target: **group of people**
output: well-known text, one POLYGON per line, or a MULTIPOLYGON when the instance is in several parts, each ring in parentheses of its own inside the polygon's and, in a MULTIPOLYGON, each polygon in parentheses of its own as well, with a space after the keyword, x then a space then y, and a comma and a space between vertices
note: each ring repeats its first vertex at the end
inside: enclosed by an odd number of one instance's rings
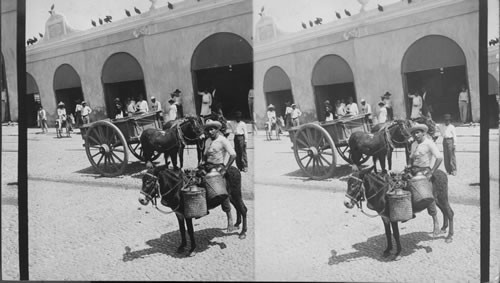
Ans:
MULTIPOLYGON (((69 132, 73 132, 73 126, 79 127, 84 124, 90 123, 90 118, 89 116, 92 111, 92 109, 87 105, 85 101, 77 101, 74 114, 72 112, 68 113, 64 102, 60 101, 57 106, 56 113, 56 119, 58 130, 61 130, 62 126, 66 126, 69 132)), ((38 126, 42 129, 42 133, 48 133, 47 115, 46 111, 41 104, 39 107, 37 114, 37 120, 38 126)))

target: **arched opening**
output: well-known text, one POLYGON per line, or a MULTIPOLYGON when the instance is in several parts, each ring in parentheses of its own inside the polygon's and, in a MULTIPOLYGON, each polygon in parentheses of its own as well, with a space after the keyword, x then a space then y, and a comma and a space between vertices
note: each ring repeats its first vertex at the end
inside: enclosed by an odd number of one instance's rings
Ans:
POLYGON ((8 94, 8 90, 6 76, 5 63, 4 58, 2 53, 0 57, 1 62, 1 74, 0 78, 1 82, 0 81, 1 99, 1 119, 2 123, 5 122, 10 121, 9 103, 8 94))
POLYGON ((495 78, 491 73, 488 73, 488 91, 489 97, 488 95, 489 115, 489 122, 490 128, 498 128, 499 126, 499 103, 498 99, 499 95, 499 86, 498 82, 495 78))
POLYGON ((282 68, 275 66, 269 69, 264 76, 264 80, 263 84, 266 102, 266 106, 270 104, 274 104, 277 117, 281 116, 285 117, 286 102, 294 103, 293 95, 292 94, 291 83, 289 78, 282 68))
POLYGON ((200 91, 216 89, 215 97, 212 104, 212 109, 215 105, 221 107, 225 117, 232 120, 235 111, 241 111, 244 119, 250 119, 250 109, 248 103, 248 96, 249 90, 253 88, 253 51, 251 45, 243 38, 236 34, 223 32, 214 34, 206 38, 198 45, 193 54, 191 64, 195 100, 196 114, 200 113, 201 105, 201 96, 196 94, 200 91))
POLYGON ((137 101, 139 98, 143 99, 147 99, 143 71, 138 61, 128 53, 120 52, 112 55, 107 59, 103 67, 102 78, 106 107, 106 112, 109 118, 115 118, 115 110, 114 99, 119 98, 121 102, 125 104, 128 98, 132 98, 137 101))
POLYGON ((54 90, 56 98, 56 104, 62 101, 65 105, 66 110, 68 115, 75 112, 75 108, 78 100, 83 101, 84 99, 82 90, 80 77, 73 67, 68 64, 63 64, 57 68, 54 77, 54 90))
POLYGON ((346 102, 348 97, 352 97, 355 103, 357 102, 354 83, 353 73, 347 62, 341 57, 337 55, 326 55, 319 60, 314 67, 312 75, 312 84, 314 91, 317 114, 318 120, 321 121, 325 120, 324 102, 329 99, 331 105, 335 105, 335 101, 340 100, 346 102))
POLYGON ((27 121, 27 127, 37 127, 37 115, 38 109, 41 104, 41 101, 38 87, 34 78, 28 73, 26 73, 26 93, 27 97, 26 102, 27 114, 28 112, 27 121))
MULTIPOLYGON (((451 114, 454 121, 460 121, 458 101, 458 96, 462 85, 468 86, 468 82, 466 68, 466 59, 464 53, 458 44, 452 40, 446 37, 438 35, 430 35, 419 39, 410 46, 403 57, 402 64, 403 85, 405 86, 405 93, 409 92, 413 93, 417 91, 422 92, 422 87, 424 87, 427 93, 425 99, 425 103, 428 107, 434 120, 441 122, 443 115, 447 113, 451 114)), ((405 99, 407 107, 407 115, 409 118, 411 104, 406 94, 405 99)), ((471 121, 470 108, 470 102, 468 120, 471 121)))

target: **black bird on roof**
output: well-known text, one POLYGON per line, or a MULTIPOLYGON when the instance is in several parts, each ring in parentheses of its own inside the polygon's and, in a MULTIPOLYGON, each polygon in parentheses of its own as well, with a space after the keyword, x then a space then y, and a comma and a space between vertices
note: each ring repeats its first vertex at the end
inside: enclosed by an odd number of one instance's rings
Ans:
POLYGON ((335 12, 337 18, 340 19, 341 19, 341 14, 337 12, 335 12))
POLYGON ((33 40, 33 41, 35 44, 38 40, 34 35, 33 40))
POLYGON ((263 16, 264 8, 264 6, 262 6, 260 12, 258 14, 261 16, 263 16))
POLYGON ((126 8, 125 10, 125 14, 129 17, 131 16, 130 11, 129 12, 126 8))
POLYGON ((108 18, 104 18, 103 22, 104 21, 105 23, 109 23, 112 21, 108 18))
POLYGON ((310 19, 309 23, 310 27, 313 27, 313 23, 310 19))
POLYGON ((347 16, 351 16, 351 13, 347 10, 345 9, 344 11, 347 16))
POLYGON ((27 39, 26 43, 27 41, 27 46, 31 45, 32 43, 32 39, 31 38, 27 39))
POLYGON ((137 14, 141 14, 141 12, 138 8, 134 7, 134 10, 137 14))
POLYGON ((100 25, 103 25, 103 21, 100 17, 99 20, 98 20, 100 25))
POLYGON ((43 34, 39 33, 39 37, 42 38, 43 38, 43 34))
POLYGON ((112 16, 108 15, 106 15, 105 18, 107 18, 111 20, 112 18, 112 16))
POLYGON ((382 7, 379 3, 378 5, 378 9, 381 13, 382 12, 384 11, 383 6, 382 7))
POLYGON ((168 2, 167 3, 167 7, 171 10, 173 10, 173 8, 174 8, 172 3, 168 2))
POLYGON ((323 19, 319 17, 316 17, 316 19, 314 23, 317 25, 321 25, 322 23, 322 21, 323 19))
POLYGON ((48 11, 50 12, 48 13, 52 15, 54 10, 55 5, 53 4, 52 4, 50 9, 52 10, 48 11))
POLYGON ((96 22, 93 20, 91 20, 91 22, 92 26, 96 27, 96 22))
POLYGON ((307 25, 303 22, 302 23, 302 27, 305 29, 307 29, 307 25))

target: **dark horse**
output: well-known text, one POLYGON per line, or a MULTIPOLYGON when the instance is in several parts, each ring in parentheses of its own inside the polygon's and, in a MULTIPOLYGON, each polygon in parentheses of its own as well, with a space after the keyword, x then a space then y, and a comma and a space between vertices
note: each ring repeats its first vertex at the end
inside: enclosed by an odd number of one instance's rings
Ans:
MULTIPOLYGON (((388 212, 388 202, 386 198, 386 194, 390 189, 388 185, 388 174, 384 177, 370 172, 372 167, 360 171, 355 172, 350 176, 344 204, 347 208, 351 209, 355 204, 362 209, 362 201, 367 200, 367 207, 377 212, 382 218, 384 224, 387 243, 387 247, 383 254, 384 257, 388 257, 392 249, 391 230, 391 225, 397 247, 395 256, 395 260, 400 260, 401 246, 399 235, 398 222, 390 222, 388 212)), ((427 211, 431 214, 430 208, 435 209, 435 204, 440 209, 443 215, 443 225, 440 231, 437 215, 432 215, 433 223, 433 234, 436 236, 441 233, 445 233, 449 222, 449 232, 446 238, 446 243, 452 242, 453 233, 453 219, 454 213, 450 206, 448 199, 448 181, 447 176, 442 170, 436 170, 432 178, 432 186, 434 201, 427 206, 427 211)), ((407 179, 411 176, 406 172, 402 174, 407 179)), ((412 211, 415 213, 420 211, 412 211)))
MULTIPOLYGON (((201 126, 198 119, 195 117, 187 117, 177 120, 175 120, 171 126, 165 130, 161 130, 150 128, 143 131, 140 137, 140 140, 143 151, 144 160, 148 167, 152 167, 151 158, 153 155, 154 151, 164 153, 166 164, 169 155, 175 168, 177 168, 177 155, 181 147, 185 146, 186 142, 189 141, 199 139, 202 134, 201 126)), ((181 168, 183 164, 183 158, 181 158, 181 168)))
MULTIPOLYGON (((183 139, 178 148, 169 155, 175 168, 177 164, 177 154, 179 157, 180 168, 183 168, 183 162, 184 150, 187 145, 196 145, 197 151, 197 157, 198 163, 201 161, 202 155, 204 137, 202 127, 202 123, 201 118, 197 117, 192 117, 188 116, 182 119, 191 120, 193 126, 183 129, 183 139)), ((165 131, 170 129, 176 127, 180 120, 172 120, 166 122, 163 126, 163 130, 165 131)))
POLYGON ((391 155, 395 142, 399 142, 394 137, 402 137, 404 142, 409 138, 408 125, 405 120, 395 120, 386 124, 378 131, 372 134, 360 131, 359 132, 355 132, 350 135, 348 143, 350 148, 352 162, 359 168, 361 165, 361 159, 363 154, 374 157, 373 158, 375 172, 377 172, 376 165, 377 160, 380 162, 381 168, 385 172, 385 159, 388 158, 389 168, 390 170, 392 166, 392 159, 391 155))
MULTIPOLYGON (((396 131, 392 134, 391 139, 392 144, 391 145, 386 156, 387 158, 389 171, 392 169, 392 154, 395 148, 404 148, 405 150, 406 162, 408 166, 409 164, 410 146, 413 141, 413 137, 411 137, 409 132, 396 131)), ((438 137, 436 129, 436 124, 432 119, 428 118, 422 116, 422 117, 415 118, 410 120, 406 120, 406 128, 408 129, 412 127, 415 123, 424 124, 429 128, 427 133, 435 142, 438 137)), ((383 129, 388 125, 392 122, 390 122, 383 124, 378 124, 373 127, 372 128, 371 132, 374 133, 378 132, 383 129)))
MULTIPOLYGON (((178 222, 181 235, 181 244, 176 251, 179 253, 183 252, 187 244, 185 233, 186 229, 185 225, 186 223, 191 245, 191 247, 188 254, 192 255, 196 248, 192 218, 185 218, 183 213, 184 209, 183 197, 180 190, 186 185, 186 174, 181 170, 172 170, 167 168, 167 166, 161 166, 151 169, 149 169, 142 179, 142 183, 141 196, 139 200, 142 205, 147 205, 151 200, 156 206, 156 198, 160 198, 163 205, 171 208, 176 215, 178 222)), ((234 167, 230 167, 227 171, 225 177, 230 201, 236 210, 237 214, 237 220, 233 227, 231 212, 227 212, 228 228, 229 233, 238 227, 242 222, 242 229, 239 238, 244 240, 247 230, 247 208, 243 202, 241 188, 241 175, 239 170, 234 167)), ((208 207, 209 210, 215 207, 208 207)))

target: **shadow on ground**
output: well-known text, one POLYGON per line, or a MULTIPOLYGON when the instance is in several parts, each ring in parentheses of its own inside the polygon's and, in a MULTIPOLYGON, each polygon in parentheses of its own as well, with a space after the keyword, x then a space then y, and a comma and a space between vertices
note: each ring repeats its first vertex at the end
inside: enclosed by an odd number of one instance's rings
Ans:
MULTIPOLYGON (((187 251, 190 247, 189 238, 186 234, 188 244, 187 247, 186 252, 178 254, 176 251, 181 242, 180 232, 177 230, 161 235, 160 238, 149 240, 145 243, 151 247, 149 248, 133 251, 127 245, 125 248, 125 252, 123 255, 123 261, 125 262, 143 258, 150 255, 157 254, 163 254, 175 258, 184 258, 188 257, 187 251)), ((225 249, 227 247, 225 243, 214 240, 216 238, 231 236, 238 237, 238 232, 227 233, 223 232, 227 229, 219 228, 210 228, 202 230, 195 231, 195 239, 197 247, 195 251, 197 254, 205 251, 212 246, 217 246, 221 249, 225 249)))
MULTIPOLYGON (((351 165, 345 164, 337 166, 333 173, 329 178, 337 178, 341 179, 352 173, 352 169, 351 165)), ((295 178, 295 180, 301 180, 305 182, 309 181, 313 181, 313 179, 309 177, 300 169, 283 175, 285 176, 298 177, 300 178, 295 178)))
MULTIPOLYGON (((385 233, 377 236, 371 237, 366 242, 357 243, 352 246, 357 251, 349 253, 338 255, 336 250, 331 250, 331 256, 328 260, 328 265, 333 265, 345 262, 354 261, 364 257, 371 258, 381 262, 388 262, 393 261, 396 247, 393 239, 393 255, 384 258, 382 255, 386 247, 386 238, 385 233)), ((433 240, 444 239, 444 236, 434 238, 430 236, 430 233, 426 232, 413 232, 415 233, 405 234, 400 236, 402 248, 401 255, 403 257, 408 256, 421 249, 425 250, 428 253, 432 252, 432 248, 428 246, 419 244, 422 242, 433 240)))
MULTIPOLYGON (((131 162, 127 164, 124 171, 121 175, 114 177, 107 177, 103 176, 99 173, 97 169, 92 166, 85 168, 74 172, 77 173, 84 174, 95 178, 96 179, 105 178, 110 179, 117 178, 121 178, 126 176, 130 176, 133 178, 141 179, 144 172, 143 172, 146 168, 145 164, 143 162, 139 161, 134 161, 136 162, 131 162)), ((154 166, 158 166, 161 164, 158 162, 153 162, 154 166)))

